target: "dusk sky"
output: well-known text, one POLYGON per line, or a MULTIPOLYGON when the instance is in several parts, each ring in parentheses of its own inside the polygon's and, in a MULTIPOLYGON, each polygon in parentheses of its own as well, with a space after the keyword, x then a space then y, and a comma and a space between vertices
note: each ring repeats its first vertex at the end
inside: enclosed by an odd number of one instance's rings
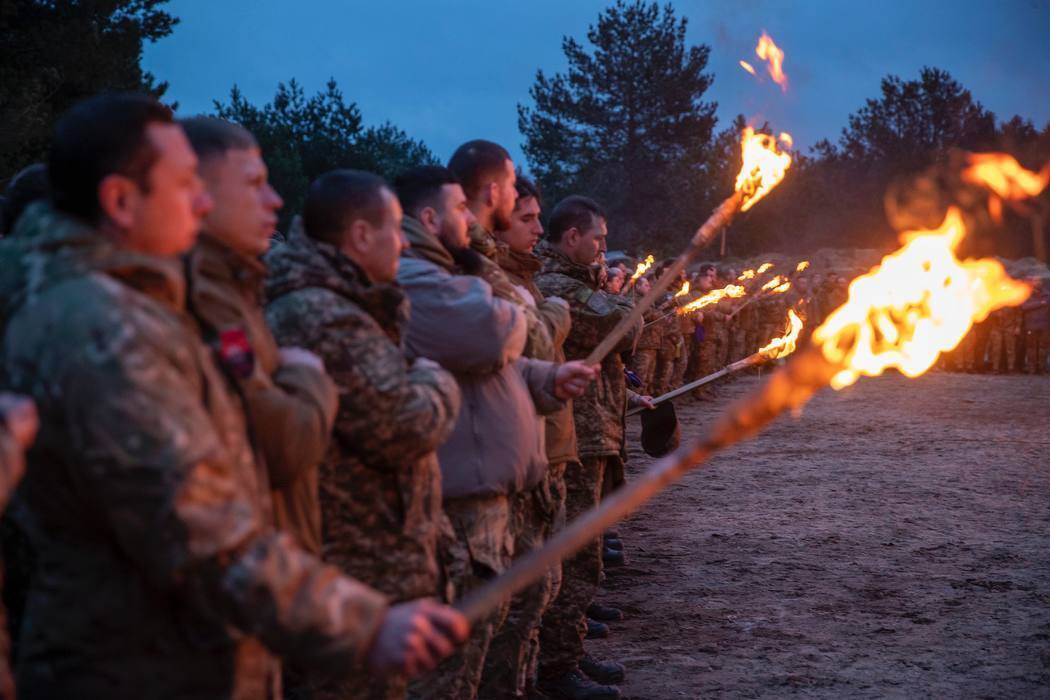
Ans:
MULTIPOLYGON (((210 110, 213 98, 225 99, 234 83, 257 105, 271 100, 278 82, 296 78, 311 95, 334 76, 348 101, 356 101, 368 126, 390 120, 446 159, 461 141, 484 137, 505 144, 519 160, 521 137, 517 129, 516 104, 526 102, 537 68, 551 74, 566 68, 560 42, 565 34, 583 41, 588 27, 609 3, 592 0, 473 0, 360 2, 356 0, 173 0, 166 9, 181 19, 172 35, 146 48, 144 65, 170 86, 168 97, 178 101, 183 116, 210 110)), ((807 147, 823 137, 837 139, 850 114, 879 93, 879 80, 890 73, 913 79, 924 64, 947 70, 1002 120, 1018 113, 1041 126, 1050 121, 1050 2, 1043 0, 958 0, 951 2, 884 0, 877 2, 738 0, 734 2, 673 1, 675 11, 689 19, 688 42, 712 46, 708 70, 716 78, 707 98, 717 102, 720 128, 739 113, 795 135, 796 145, 807 147), (753 48, 763 29, 786 51, 784 67, 791 84, 786 95, 768 79, 760 82, 737 66, 741 58, 758 65, 753 48)))

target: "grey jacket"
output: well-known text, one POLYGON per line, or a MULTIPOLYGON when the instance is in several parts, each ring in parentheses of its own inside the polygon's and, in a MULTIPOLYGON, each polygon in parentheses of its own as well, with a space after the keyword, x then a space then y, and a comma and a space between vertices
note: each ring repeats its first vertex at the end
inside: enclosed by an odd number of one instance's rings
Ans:
POLYGON ((462 409, 450 439, 438 449, 445 499, 506 494, 532 488, 542 480, 547 464, 538 415, 549 414, 565 405, 554 396, 555 363, 520 357, 527 337, 524 314, 514 304, 494 297, 490 285, 479 277, 461 274, 449 252, 415 220, 406 216, 403 229, 412 246, 401 259, 398 281, 410 299, 412 311, 403 341, 410 357, 424 357, 439 363, 455 376, 462 393, 462 409))

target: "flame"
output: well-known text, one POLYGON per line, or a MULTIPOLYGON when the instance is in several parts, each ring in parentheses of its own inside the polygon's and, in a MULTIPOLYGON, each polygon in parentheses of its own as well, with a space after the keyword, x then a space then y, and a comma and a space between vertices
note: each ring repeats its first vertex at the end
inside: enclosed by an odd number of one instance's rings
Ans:
POLYGON ((791 287, 791 282, 781 275, 777 275, 767 282, 761 289, 763 291, 768 291, 774 294, 780 294, 788 291, 791 287))
POLYGON ((980 322, 997 308, 1021 304, 1031 292, 1030 287, 1009 277, 1000 263, 993 259, 958 261, 954 252, 966 233, 959 209, 951 207, 941 227, 935 230, 906 232, 904 247, 886 257, 873 270, 850 283, 848 302, 832 313, 812 336, 827 361, 841 367, 830 382, 836 390, 851 385, 862 375, 875 377, 892 366, 910 378, 920 375, 932 366, 940 354, 956 347, 975 322, 980 322))
POLYGON ((738 298, 743 296, 747 293, 744 287, 737 285, 730 284, 720 289, 716 289, 709 292, 697 299, 683 306, 678 309, 678 314, 683 315, 700 309, 718 302, 725 298, 738 298))
POLYGON ((744 60, 740 60, 739 63, 742 68, 748 72, 753 75, 757 75, 755 68, 751 64, 744 60))
POLYGON ((747 211, 778 184, 783 178, 792 161, 791 155, 778 150, 778 140, 770 135, 755 132, 753 128, 745 127, 742 137, 742 146, 743 164, 735 182, 735 190, 745 195, 740 211, 747 211))
POLYGON ((801 261, 796 267, 796 272, 801 272, 807 269, 810 265, 810 261, 801 261))
POLYGON ((651 268, 655 261, 654 256, 650 254, 645 259, 643 262, 638 263, 635 271, 629 281, 629 284, 633 283, 651 268))
POLYGON ((744 281, 752 279, 756 276, 756 271, 753 269, 747 269, 740 274, 737 279, 739 281, 744 281))
POLYGON ((781 141, 789 148, 793 147, 793 137, 789 133, 785 132, 781 132, 777 138, 781 141))
POLYGON ((683 282, 682 288, 673 296, 676 298, 684 296, 688 294, 690 290, 690 282, 687 280, 683 282))
POLYGON ((769 262, 765 262, 759 267, 757 271, 758 274, 762 274, 769 270, 769 269, 773 267, 773 263, 769 262))
POLYGON ((785 55, 783 51, 774 42, 767 32, 763 31, 755 50, 758 57, 767 62, 767 70, 772 78, 782 89, 785 93, 787 90, 787 77, 783 70, 783 62, 785 55))
POLYGON ((795 351, 798 338, 803 327, 803 321, 792 308, 788 313, 788 324, 784 335, 775 339, 757 352, 768 359, 777 359, 785 357, 795 351))
POLYGON ((962 179, 967 182, 987 187, 1003 199, 1018 200, 1037 195, 1050 184, 1050 164, 1039 173, 1030 171, 1021 166, 1013 156, 1000 153, 969 154, 969 165, 962 173, 962 179))

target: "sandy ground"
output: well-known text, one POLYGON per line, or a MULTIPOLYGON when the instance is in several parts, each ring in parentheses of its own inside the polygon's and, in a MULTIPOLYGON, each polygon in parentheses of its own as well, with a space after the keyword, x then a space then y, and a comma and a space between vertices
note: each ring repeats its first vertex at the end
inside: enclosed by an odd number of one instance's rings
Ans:
MULTIPOLYGON (((791 697, 1050 698, 1050 377, 982 376, 934 373, 914 381, 895 376, 864 380, 844 392, 823 391, 798 418, 785 417, 753 441, 726 452, 661 495, 619 527, 627 547, 628 566, 610 571, 599 600, 622 607, 629 619, 613 625, 610 639, 588 642, 591 654, 624 662, 628 670, 624 698, 791 697)), ((684 435, 696 434, 731 400, 756 387, 759 378, 747 377, 721 388, 715 401, 678 405, 684 435)), ((637 448, 637 423, 631 426, 630 475, 641 472, 650 460, 637 448)))

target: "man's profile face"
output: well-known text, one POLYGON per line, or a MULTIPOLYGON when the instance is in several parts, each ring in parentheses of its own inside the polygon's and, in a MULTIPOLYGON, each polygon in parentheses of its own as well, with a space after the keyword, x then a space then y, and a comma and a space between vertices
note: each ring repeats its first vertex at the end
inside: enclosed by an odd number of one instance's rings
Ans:
POLYGON ((383 188, 384 213, 382 223, 378 226, 364 222, 369 229, 368 236, 368 246, 363 255, 360 264, 371 281, 375 283, 388 283, 396 280, 401 253, 408 245, 402 229, 402 210, 399 200, 389 189, 383 188))
POLYGON ((182 129, 175 124, 157 122, 147 125, 146 134, 157 154, 157 158, 147 176, 148 188, 134 187, 128 205, 130 212, 129 223, 123 232, 128 246, 140 252, 165 257, 177 256, 189 250, 195 243, 203 215, 210 209, 212 203, 197 172, 197 158, 182 129))
POLYGON ((717 270, 713 269, 708 269, 701 273, 698 280, 700 290, 705 293, 714 290, 717 284, 717 270))
POLYGON ((590 225, 578 233, 578 240, 570 255, 574 262, 584 265, 590 265, 598 261, 600 256, 607 251, 606 241, 608 233, 606 220, 598 216, 592 216, 590 225))
POLYGON ((494 225, 497 230, 507 230, 511 224, 511 220, 517 198, 516 181, 516 175, 512 161, 504 160, 504 170, 501 176, 496 180, 497 190, 494 215, 494 225))
POLYGON ((201 166, 201 173, 208 191, 214 201, 214 208, 204 217, 203 226, 204 230, 241 254, 253 257, 261 256, 268 250, 277 222, 277 212, 283 205, 283 201, 269 183, 267 168, 257 147, 242 149, 232 149, 220 156, 212 158, 201 166))
POLYGON ((441 203, 436 209, 440 220, 438 237, 449 250, 460 250, 469 247, 468 229, 475 219, 467 205, 467 199, 460 184, 444 184, 441 190, 441 203))
POLYGON ((534 196, 518 199, 510 220, 510 226, 505 230, 497 231, 496 236, 513 251, 519 253, 531 253, 543 233, 543 229, 540 219, 540 204, 534 196))

